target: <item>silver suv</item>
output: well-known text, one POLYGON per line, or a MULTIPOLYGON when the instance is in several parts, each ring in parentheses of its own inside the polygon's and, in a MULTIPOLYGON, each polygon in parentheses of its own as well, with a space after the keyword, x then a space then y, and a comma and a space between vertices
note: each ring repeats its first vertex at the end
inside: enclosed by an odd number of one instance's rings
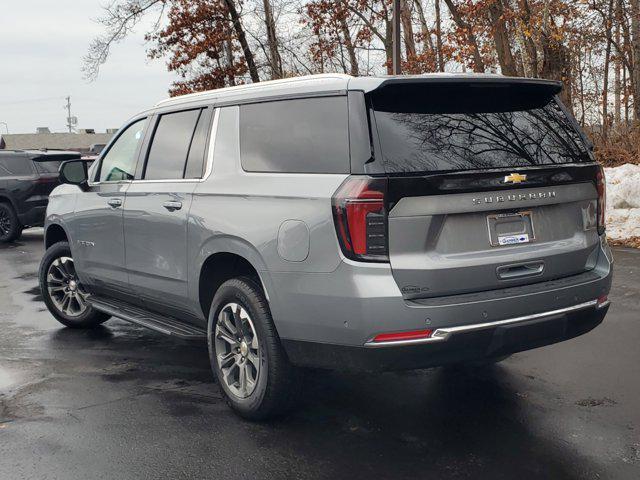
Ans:
POLYGON ((90 168, 82 160, 68 161, 61 168, 62 185, 51 194, 45 228, 46 253, 40 267, 40 282, 46 304, 57 320, 70 327, 93 327, 113 316, 177 337, 207 339, 212 369, 229 404, 243 417, 258 419, 284 412, 294 400, 301 366, 354 370, 392 370, 501 359, 513 353, 565 340, 588 332, 604 320, 612 274, 612 257, 604 233, 605 186, 602 169, 595 163, 589 142, 558 98, 562 86, 551 81, 473 75, 361 78, 339 75, 321 75, 228 88, 168 99, 128 121, 90 168))

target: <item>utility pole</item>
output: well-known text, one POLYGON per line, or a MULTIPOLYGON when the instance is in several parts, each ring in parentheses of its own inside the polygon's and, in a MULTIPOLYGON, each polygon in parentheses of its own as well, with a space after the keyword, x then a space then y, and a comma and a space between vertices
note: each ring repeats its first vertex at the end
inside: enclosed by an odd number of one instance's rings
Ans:
POLYGON ((401 75, 401 17, 400 12, 401 4, 401 0, 393 0, 392 37, 392 70, 394 75, 401 75))
POLYGON ((71 107, 70 96, 65 97, 65 98, 67 102, 65 107, 67 111, 67 124, 69 132, 70 133, 72 133, 72 126, 71 107))

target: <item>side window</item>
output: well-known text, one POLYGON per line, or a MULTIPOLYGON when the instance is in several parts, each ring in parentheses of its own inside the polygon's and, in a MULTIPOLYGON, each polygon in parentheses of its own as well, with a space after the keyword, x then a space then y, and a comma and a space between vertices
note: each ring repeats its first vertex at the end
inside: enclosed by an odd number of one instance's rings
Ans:
POLYGON ((184 179, 192 179, 203 178, 205 171, 205 157, 209 127, 212 113, 212 109, 204 109, 198 121, 189 152, 184 174, 184 179))
POLYGON ((37 173, 44 174, 58 174, 59 168, 62 163, 61 161, 34 161, 33 164, 35 167, 37 173))
POLYGON ((147 119, 141 119, 130 125, 117 139, 103 158, 100 166, 99 177, 99 182, 130 180, 134 179, 138 148, 143 139, 147 119))
POLYGON ((202 110, 198 109, 160 115, 152 140, 148 155, 143 178, 148 180, 169 179, 182 179, 184 174, 187 160, 196 129, 202 110))
POLYGON ((346 96, 286 100, 244 105, 240 105, 240 140, 241 162, 244 170, 256 172, 319 173, 349 173, 348 117, 346 96))
POLYGON ((234 173, 240 161, 239 138, 238 126, 239 110, 239 106, 227 106, 219 109, 217 124, 217 128, 215 134, 215 145, 213 151, 213 162, 215 172, 224 172, 224 169, 231 168, 234 173))
POLYGON ((33 175, 33 171, 30 159, 23 156, 6 156, 0 157, 0 177, 25 176, 33 175))

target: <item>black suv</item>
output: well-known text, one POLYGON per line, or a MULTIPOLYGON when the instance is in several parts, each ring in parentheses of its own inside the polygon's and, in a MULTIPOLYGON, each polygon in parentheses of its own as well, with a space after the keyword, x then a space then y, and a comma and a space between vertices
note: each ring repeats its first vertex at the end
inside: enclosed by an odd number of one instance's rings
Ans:
POLYGON ((24 228, 39 226, 43 225, 49 194, 59 184, 58 175, 58 169, 62 161, 80 158, 80 154, 76 152, 39 150, 28 151, 0 150, 0 242, 10 242, 19 238, 24 228))

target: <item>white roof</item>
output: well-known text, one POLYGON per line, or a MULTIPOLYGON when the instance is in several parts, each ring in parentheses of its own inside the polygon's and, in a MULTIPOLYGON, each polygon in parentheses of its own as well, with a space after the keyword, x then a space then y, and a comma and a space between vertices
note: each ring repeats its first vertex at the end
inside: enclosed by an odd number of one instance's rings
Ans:
POLYGON ((234 99, 254 97, 273 96, 298 93, 347 90, 349 81, 354 77, 343 74, 321 74, 276 80, 266 81, 211 90, 179 96, 163 100, 157 103, 154 107, 163 107, 178 104, 206 100, 216 100, 225 101, 234 99))

